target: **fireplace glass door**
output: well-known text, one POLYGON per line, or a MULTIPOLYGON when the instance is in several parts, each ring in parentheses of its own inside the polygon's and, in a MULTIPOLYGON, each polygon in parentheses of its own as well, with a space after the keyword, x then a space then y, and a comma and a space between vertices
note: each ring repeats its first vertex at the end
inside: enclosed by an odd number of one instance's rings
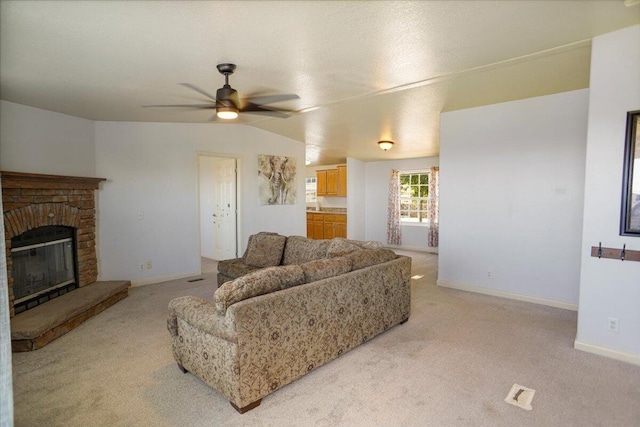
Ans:
POLYGON ((14 302, 16 313, 26 310, 75 288, 75 269, 73 231, 69 229, 64 231, 40 233, 36 239, 21 239, 11 251, 14 297, 14 302), (50 240, 42 242, 48 238, 50 240))

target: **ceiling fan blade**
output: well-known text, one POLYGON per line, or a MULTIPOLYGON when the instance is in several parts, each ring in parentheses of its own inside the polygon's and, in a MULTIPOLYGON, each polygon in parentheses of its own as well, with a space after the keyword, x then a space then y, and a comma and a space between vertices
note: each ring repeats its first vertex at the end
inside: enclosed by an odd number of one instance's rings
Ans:
POLYGON ((189 83, 180 83, 180 84, 193 90, 209 98, 214 101, 217 99, 214 96, 194 85, 189 83))
POLYGON ((146 108, 151 107, 183 107, 201 109, 212 109, 216 108, 216 104, 184 104, 168 105, 164 104, 166 105, 143 105, 142 107, 146 108))
POLYGON ((268 104, 290 100, 295 99, 301 98, 295 94, 282 94, 280 95, 276 95, 254 96, 249 96, 241 100, 241 103, 246 102, 256 104, 268 104))
POLYGON ((273 109, 250 103, 239 111, 242 113, 247 114, 263 115, 281 118, 287 118, 291 115, 286 113, 290 110, 273 109))

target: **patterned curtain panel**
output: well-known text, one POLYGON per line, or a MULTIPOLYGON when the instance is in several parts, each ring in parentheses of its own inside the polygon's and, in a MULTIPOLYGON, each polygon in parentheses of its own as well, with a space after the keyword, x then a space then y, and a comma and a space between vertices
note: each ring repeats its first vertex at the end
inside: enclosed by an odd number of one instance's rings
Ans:
POLYGON ((391 172, 389 185, 388 208, 387 233, 387 243, 393 245, 401 245, 400 212, 400 179, 399 181, 400 171, 393 169, 391 172))
POLYGON ((438 206, 439 192, 439 167, 432 167, 430 171, 429 192, 429 201, 427 211, 427 217, 430 224, 428 236, 428 247, 438 247, 439 239, 439 210, 438 206))

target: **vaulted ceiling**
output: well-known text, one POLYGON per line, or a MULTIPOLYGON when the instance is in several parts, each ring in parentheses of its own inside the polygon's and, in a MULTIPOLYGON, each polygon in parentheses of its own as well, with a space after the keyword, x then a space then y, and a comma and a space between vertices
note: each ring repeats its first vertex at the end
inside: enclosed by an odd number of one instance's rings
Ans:
MULTIPOLYGON (((0 8, 0 96, 4 100, 93 120, 110 121, 209 122, 212 110, 141 108, 145 105, 201 103, 207 99, 178 83, 190 83, 213 93, 225 81, 215 68, 217 63, 230 62, 238 64, 230 84, 242 94, 297 93, 301 98, 273 105, 297 111, 287 119, 243 115, 235 121, 286 136, 306 144, 307 158, 314 164, 338 163, 349 157, 365 160, 430 156, 439 154, 439 116, 441 112, 589 87, 590 40, 595 36, 640 23, 640 7, 635 0, 573 1, 248 1, 70 1, 66 2, 2 1, 0 8), (383 153, 375 144, 380 139, 394 140, 394 149, 383 153)), ((211 126, 230 125, 216 120, 211 126)))

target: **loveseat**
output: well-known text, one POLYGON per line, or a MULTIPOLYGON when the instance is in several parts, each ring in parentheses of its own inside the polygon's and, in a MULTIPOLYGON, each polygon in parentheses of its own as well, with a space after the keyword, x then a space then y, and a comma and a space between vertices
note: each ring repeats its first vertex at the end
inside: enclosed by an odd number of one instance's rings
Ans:
MULTIPOLYGON (((298 236, 286 237, 282 256, 286 263, 260 268, 226 282, 215 291, 213 302, 190 296, 176 298, 170 302, 168 324, 174 357, 183 372, 191 372, 227 398, 235 409, 242 413, 259 405, 263 397, 396 325, 407 321, 410 313, 410 285, 411 259, 384 248, 369 249, 366 242, 357 243, 343 239, 314 241, 298 236)), ((266 238, 264 234, 251 236, 261 242, 250 247, 267 247, 265 242, 278 240, 266 238)))

